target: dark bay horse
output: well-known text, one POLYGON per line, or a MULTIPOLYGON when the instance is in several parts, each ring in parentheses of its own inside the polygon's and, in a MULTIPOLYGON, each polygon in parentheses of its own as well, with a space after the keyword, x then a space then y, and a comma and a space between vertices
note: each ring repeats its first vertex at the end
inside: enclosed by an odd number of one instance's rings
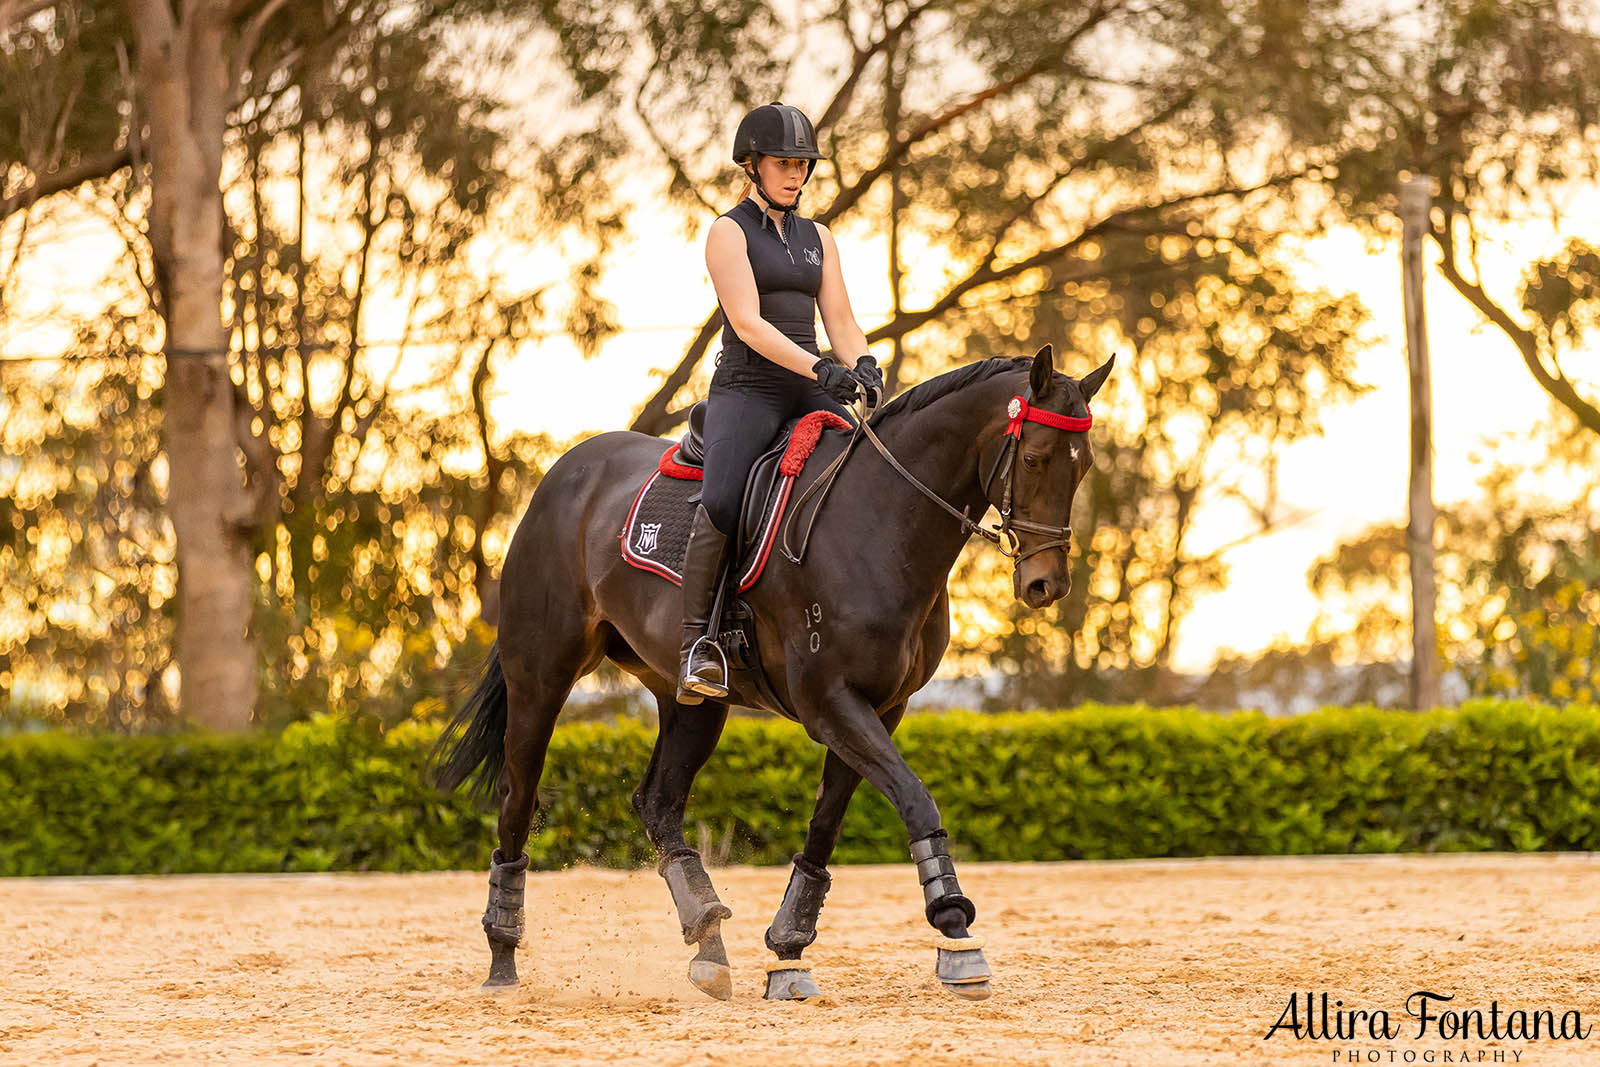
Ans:
MULTIPOLYGON (((1055 372, 1048 344, 1033 357, 975 362, 924 382, 882 407, 868 422, 875 450, 856 443, 816 521, 805 562, 798 566, 775 554, 744 598, 754 611, 761 665, 771 693, 734 691, 728 700, 795 719, 828 750, 814 812, 782 903, 768 932, 768 998, 797 999, 818 993, 801 953, 816 939, 816 920, 831 879, 826 869, 850 798, 863 777, 890 800, 905 823, 937 948, 935 973, 951 992, 975 1000, 990 994, 982 940, 969 934, 976 910, 959 886, 936 803, 890 739, 910 697, 932 678, 949 640, 947 577, 971 532, 999 537, 969 521, 996 505, 1015 558, 1014 593, 1032 609, 1046 606, 1069 592, 1069 518, 1075 489, 1091 464, 1088 403, 1112 369, 1110 360, 1079 381, 1055 372)), ((607 657, 640 680, 659 704, 659 733, 647 771, 632 798, 679 912, 685 943, 699 946, 689 971, 693 984, 721 1000, 731 996, 731 978, 719 926, 729 915, 682 829, 691 783, 720 740, 729 702, 677 703, 675 696, 683 597, 677 587, 623 562, 618 534, 632 498, 662 455, 663 439, 620 430, 592 437, 563 454, 541 481, 514 535, 504 567, 497 646, 475 693, 440 739, 434 754, 435 781, 452 790, 472 775, 499 800, 499 844, 491 859, 489 900, 483 922, 493 956, 486 988, 517 984, 514 951, 524 931, 525 844, 538 803, 537 789, 555 722, 574 684, 607 657)), ((800 480, 807 484, 846 447, 849 434, 826 433, 800 480)))

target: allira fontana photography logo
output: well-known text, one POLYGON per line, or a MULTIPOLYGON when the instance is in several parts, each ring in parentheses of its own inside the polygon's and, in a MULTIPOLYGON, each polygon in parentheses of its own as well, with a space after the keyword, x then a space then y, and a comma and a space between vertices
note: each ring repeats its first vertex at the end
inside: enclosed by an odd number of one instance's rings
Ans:
POLYGON ((1440 1063, 1451 1064, 1523 1062, 1524 1049, 1476 1047, 1483 1042, 1585 1041, 1593 1030, 1576 1009, 1503 1007, 1496 998, 1485 1007, 1456 1005, 1454 994, 1418 990, 1407 996, 1400 1014, 1387 1009, 1351 1006, 1327 993, 1293 993, 1262 1040, 1284 1039, 1342 1043, 1332 1051, 1332 1063, 1440 1063), (1373 1042, 1389 1043, 1403 1041, 1451 1041, 1450 1047, 1421 1049, 1371 1046, 1373 1042))

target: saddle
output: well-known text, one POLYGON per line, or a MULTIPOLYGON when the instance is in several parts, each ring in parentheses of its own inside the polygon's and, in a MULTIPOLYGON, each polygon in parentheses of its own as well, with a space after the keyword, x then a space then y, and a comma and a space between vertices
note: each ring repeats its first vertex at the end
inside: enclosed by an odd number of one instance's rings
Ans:
MULTIPOLYGON (((780 429, 769 449, 754 462, 745 484, 738 530, 730 542, 721 585, 712 609, 713 628, 728 665, 730 690, 750 706, 762 706, 793 718, 773 691, 762 669, 753 609, 739 596, 757 581, 781 529, 793 486, 826 429, 851 430, 850 423, 832 412, 815 411, 789 421, 780 429)), ((683 563, 695 506, 700 498, 703 479, 703 435, 706 403, 702 401, 691 408, 686 435, 664 452, 634 498, 619 535, 624 561, 681 585, 683 563)))
MULTIPOLYGON (((628 563, 682 585, 682 566, 695 504, 699 501, 704 458, 703 435, 706 401, 700 401, 691 409, 687 433, 664 452, 656 468, 635 496, 620 535, 623 557, 628 563)), ((770 447, 755 461, 746 479, 738 532, 730 541, 738 581, 730 592, 742 592, 751 587, 759 577, 770 554, 794 484, 825 429, 850 430, 846 420, 828 411, 814 411, 789 421, 779 431, 770 447)))

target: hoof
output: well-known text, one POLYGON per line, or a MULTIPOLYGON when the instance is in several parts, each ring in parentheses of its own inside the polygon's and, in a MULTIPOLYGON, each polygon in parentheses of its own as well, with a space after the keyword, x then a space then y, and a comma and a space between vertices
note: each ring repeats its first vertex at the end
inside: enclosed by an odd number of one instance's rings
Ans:
POLYGON ((972 937, 957 939, 940 937, 938 941, 935 975, 950 993, 969 1000, 984 1000, 992 994, 989 983, 991 973, 982 951, 983 943, 982 938, 972 937))
POLYGON ((732 993, 731 971, 720 932, 720 923, 714 921, 699 944, 699 948, 689 967, 689 977, 692 984, 713 998, 725 1001, 731 999, 732 993))
POLYGON ((492 956, 490 973, 480 988, 487 991, 503 991, 514 988, 519 984, 515 963, 515 946, 491 940, 490 945, 492 956))
POLYGON ((961 984, 944 984, 944 988, 954 995, 963 999, 971 1001, 981 1001, 989 998, 993 994, 988 979, 961 984))
POLYGON ((689 979, 698 988, 715 999, 725 1001, 730 1000, 732 996, 731 968, 726 964, 700 959, 696 959, 691 962, 689 970, 689 979))
POLYGON ((820 991, 811 973, 809 965, 799 961, 778 960, 769 963, 764 1000, 803 1000, 820 995, 820 991))

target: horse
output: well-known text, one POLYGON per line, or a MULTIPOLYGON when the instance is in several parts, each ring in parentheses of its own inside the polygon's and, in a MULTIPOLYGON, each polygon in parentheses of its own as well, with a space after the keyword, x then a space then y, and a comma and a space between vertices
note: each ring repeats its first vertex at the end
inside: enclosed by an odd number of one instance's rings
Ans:
POLYGON ((820 993, 801 954, 817 939, 816 920, 832 879, 827 869, 850 798, 863 777, 891 801, 906 829, 936 947, 935 973, 945 989, 968 1000, 988 997, 991 977, 981 938, 970 933, 977 909, 960 887, 937 805, 891 740, 909 698, 932 678, 949 640, 948 572, 973 532, 989 538, 1013 559, 1013 594, 1031 609, 1044 608, 1069 592, 1070 513, 1076 488, 1092 464, 1089 402, 1109 375, 1114 357, 1080 380, 1056 372, 1048 343, 1033 356, 975 361, 918 384, 854 423, 854 433, 825 433, 801 480, 817 481, 817 459, 832 458, 834 482, 827 507, 814 515, 805 563, 775 554, 743 597, 753 611, 761 686, 735 685, 727 698, 688 705, 675 699, 683 597, 661 579, 624 563, 618 521, 662 454, 663 439, 629 431, 602 432, 564 452, 540 482, 514 535, 503 567, 498 637, 477 687, 440 736, 429 760, 437 787, 453 791, 468 778, 498 799, 498 846, 491 855, 489 900, 482 921, 492 954, 486 990, 517 985, 515 951, 524 934, 525 844, 539 803, 537 791, 552 731, 573 685, 607 658, 639 680, 657 702, 660 732, 632 805, 655 849, 688 945, 696 946, 689 981, 714 998, 729 999, 733 987, 720 924, 730 916, 682 828, 692 781, 717 746, 731 703, 761 708, 798 722, 827 751, 813 814, 782 901, 768 931, 767 999, 804 999, 820 993), (999 510, 997 529, 974 523, 992 504, 999 510), (864 432, 877 451, 851 449, 864 432))

